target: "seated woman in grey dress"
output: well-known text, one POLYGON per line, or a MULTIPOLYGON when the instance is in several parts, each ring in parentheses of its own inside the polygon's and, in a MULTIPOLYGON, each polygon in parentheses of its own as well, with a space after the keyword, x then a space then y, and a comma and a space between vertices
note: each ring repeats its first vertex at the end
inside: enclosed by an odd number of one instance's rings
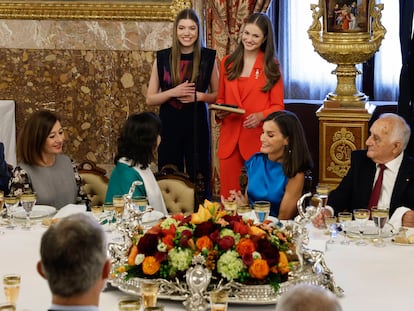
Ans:
POLYGON ((10 180, 9 188, 11 193, 18 196, 25 192, 36 192, 37 198, 36 204, 49 205, 59 209, 68 204, 75 204, 87 200, 81 186, 81 180, 75 165, 68 156, 63 154, 62 150, 65 138, 64 131, 58 116, 49 111, 43 110, 33 113, 26 122, 20 132, 16 150, 18 163, 10 180))

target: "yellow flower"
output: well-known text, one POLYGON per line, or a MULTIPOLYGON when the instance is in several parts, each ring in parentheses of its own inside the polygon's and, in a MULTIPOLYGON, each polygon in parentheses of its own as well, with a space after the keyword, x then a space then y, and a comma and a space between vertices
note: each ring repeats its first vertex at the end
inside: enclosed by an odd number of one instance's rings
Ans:
POLYGON ((200 224, 207 221, 211 218, 211 214, 208 209, 209 208, 206 208, 201 205, 200 205, 197 213, 192 214, 191 219, 191 223, 194 224, 200 224))

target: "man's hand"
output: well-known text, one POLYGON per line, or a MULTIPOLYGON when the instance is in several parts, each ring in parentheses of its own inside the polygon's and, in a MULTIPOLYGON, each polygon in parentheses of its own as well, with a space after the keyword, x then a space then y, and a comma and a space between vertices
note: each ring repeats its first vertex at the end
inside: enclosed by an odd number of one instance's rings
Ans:
POLYGON ((402 220, 402 226, 407 227, 414 227, 414 211, 408 211, 403 215, 402 220))
POLYGON ((325 217, 330 216, 332 216, 332 214, 330 210, 325 208, 323 208, 320 213, 319 213, 313 217, 312 222, 315 227, 321 229, 321 228, 325 228, 325 217))

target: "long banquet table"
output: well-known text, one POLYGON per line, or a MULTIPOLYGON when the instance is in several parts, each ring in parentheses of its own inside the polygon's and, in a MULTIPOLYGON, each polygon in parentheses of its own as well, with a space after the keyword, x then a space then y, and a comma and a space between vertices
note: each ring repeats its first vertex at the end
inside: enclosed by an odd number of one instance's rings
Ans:
MULTIPOLYGON (((337 284, 344 289, 345 295, 339 299, 344 310, 360 311, 371 310, 379 311, 400 310, 410 310, 413 304, 414 272, 412 263, 414 259, 414 246, 404 246, 392 245, 389 240, 386 247, 380 248, 369 245, 364 247, 353 245, 345 246, 338 243, 330 245, 326 248, 325 258, 328 266, 333 272, 337 284)), ((39 248, 41 235, 46 229, 37 223, 31 231, 21 229, 9 230, 0 225, 0 230, 5 233, 0 235, 0 275, 15 272, 22 275, 22 282, 17 307, 17 311, 35 311, 46 310, 50 306, 51 296, 46 281, 37 274, 36 265, 39 258, 39 248)), ((99 306, 101 311, 112 311, 117 310, 117 300, 127 295, 115 289, 102 292, 99 306)), ((315 229, 310 227, 310 245, 324 245, 328 238, 322 230, 315 229)), ((184 306, 179 302, 161 300, 166 310, 185 310, 184 306)), ((231 304, 228 310, 252 310, 252 305, 231 304)), ((274 310, 275 305, 258 305, 253 308, 258 311, 274 310)), ((2 290, 0 296, 0 302, 6 301, 2 290)), ((338 242, 343 238, 338 237, 338 242)))

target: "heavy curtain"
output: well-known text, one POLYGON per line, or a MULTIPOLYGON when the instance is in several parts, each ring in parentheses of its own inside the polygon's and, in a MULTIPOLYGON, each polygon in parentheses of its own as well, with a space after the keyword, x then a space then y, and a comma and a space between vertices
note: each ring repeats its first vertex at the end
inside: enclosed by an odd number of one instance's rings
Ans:
MULTIPOLYGON (((413 20, 414 0, 400 0, 400 21, 399 25, 400 31, 400 41, 402 61, 402 67, 400 77, 400 91, 398 103, 398 112, 410 125, 412 130, 414 130, 414 112, 413 114, 414 92, 413 88, 414 84, 414 47, 413 24, 413 20)), ((414 142, 413 135, 411 135, 410 144, 409 142, 408 151, 414 156, 414 142)))
MULTIPOLYGON (((232 52, 238 44, 239 40, 240 32, 247 17, 254 12, 265 12, 272 0, 207 0, 205 10, 206 14, 205 18, 206 26, 206 40, 207 46, 217 51, 217 60, 218 62, 226 55, 232 52)), ((217 144, 219 132, 219 126, 215 123, 213 114, 211 124, 212 146, 212 191, 213 197, 218 198, 220 183, 218 161, 216 156, 217 152, 217 144)))

